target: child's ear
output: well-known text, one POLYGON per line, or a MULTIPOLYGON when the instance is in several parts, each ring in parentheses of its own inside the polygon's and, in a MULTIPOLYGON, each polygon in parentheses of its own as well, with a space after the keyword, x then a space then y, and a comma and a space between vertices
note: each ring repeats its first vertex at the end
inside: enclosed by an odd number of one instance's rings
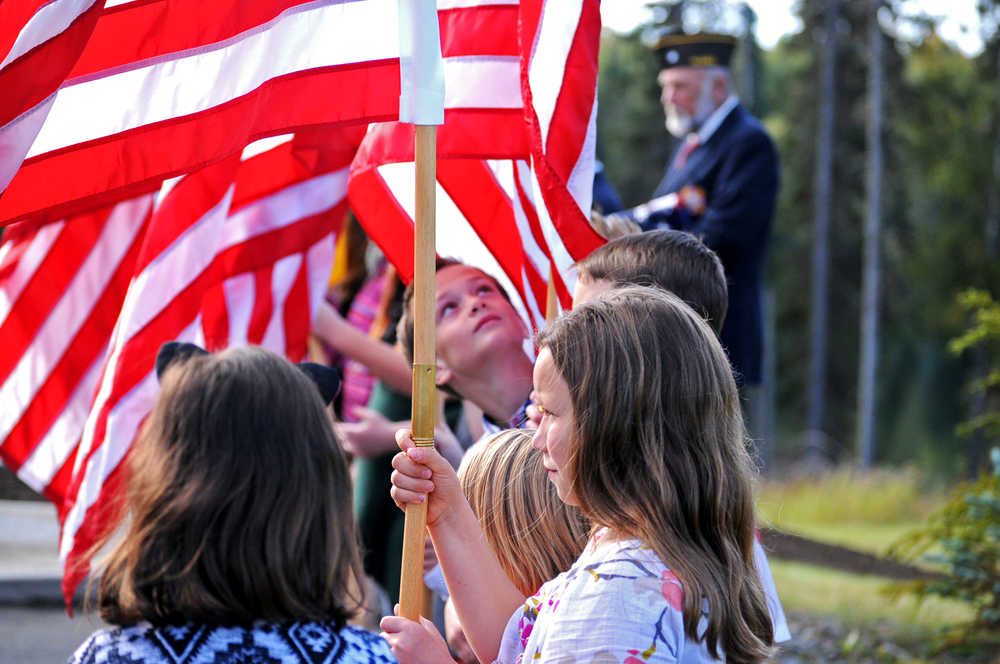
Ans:
POLYGON ((439 387, 448 383, 453 377, 453 372, 440 358, 436 358, 435 384, 439 387))

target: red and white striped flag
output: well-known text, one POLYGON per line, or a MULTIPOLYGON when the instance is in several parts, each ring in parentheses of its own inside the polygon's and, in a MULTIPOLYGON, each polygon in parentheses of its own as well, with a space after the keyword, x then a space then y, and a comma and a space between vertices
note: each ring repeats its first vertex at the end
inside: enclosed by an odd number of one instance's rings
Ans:
POLYGON ((440 68, 433 7, 396 0, 264 0, 260 2, 181 0, 11 0, 0 5, 1 82, 0 175, 17 172, 0 196, 0 225, 7 225, 0 257, 0 330, 6 343, 0 354, 0 456, 20 477, 54 501, 63 524, 60 548, 67 599, 85 571, 86 555, 119 497, 121 463, 154 396, 153 359, 161 343, 174 338, 197 340, 212 349, 254 342, 296 359, 303 355, 314 305, 324 289, 332 261, 333 236, 343 216, 349 164, 365 124, 374 120, 440 121, 442 92, 434 75, 440 68), (248 152, 259 148, 261 138, 271 142, 261 155, 248 152), (430 53, 419 36, 434 33, 430 53))
MULTIPOLYGON (((406 21, 399 17, 398 0, 215 0, 140 0, 103 7, 85 47, 49 104, 46 117, 21 166, 0 198, 0 226, 16 222, 37 225, 159 189, 160 182, 236 155, 251 141, 311 126, 399 119, 400 96, 410 100, 405 52, 406 21)), ((87 0, 60 0, 53 5, 83 3, 87 0)), ((38 48, 49 55, 51 40, 38 48)))
POLYGON ((246 152, 165 184, 159 195, 145 195, 97 213, 45 226, 6 242, 0 252, 0 331, 9 344, 0 367, 0 399, 13 406, 0 415, 0 456, 24 481, 56 503, 63 526, 60 553, 65 569, 64 591, 68 599, 87 570, 86 554, 116 508, 121 493, 122 463, 140 424, 154 403, 157 387, 153 365, 158 347, 168 339, 190 340, 213 350, 234 345, 257 344, 296 360, 304 356, 314 308, 324 292, 333 258, 335 233, 345 213, 348 166, 362 129, 309 131, 266 141, 268 150, 252 144, 246 152))
MULTIPOLYGON (((597 0, 438 0, 446 88, 444 124, 438 129, 437 202, 437 250, 439 255, 455 257, 489 272, 504 285, 525 320, 537 327, 544 319, 545 292, 551 265, 555 266, 556 289, 565 307, 569 305, 572 284, 566 284, 571 265, 604 241, 588 225, 594 164, 594 137, 600 18, 597 0), (487 23, 494 27, 495 40, 470 40, 464 26, 487 23)), ((412 275, 414 193, 412 126, 395 123, 372 125, 351 168, 350 199, 358 218, 407 281, 412 275)))

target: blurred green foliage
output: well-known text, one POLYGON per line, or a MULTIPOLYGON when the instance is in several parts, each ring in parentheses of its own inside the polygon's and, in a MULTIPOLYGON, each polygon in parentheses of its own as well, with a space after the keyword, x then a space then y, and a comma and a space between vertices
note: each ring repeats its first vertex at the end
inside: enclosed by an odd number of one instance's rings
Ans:
POLYGON ((893 590, 894 595, 912 594, 919 598, 932 596, 960 600, 971 606, 974 612, 973 620, 955 625, 948 635, 950 639, 964 640, 972 637, 1000 633, 1000 448, 993 448, 993 473, 984 473, 979 480, 960 486, 945 507, 930 518, 926 526, 902 538, 891 548, 890 553, 899 558, 912 561, 920 560, 944 571, 942 578, 898 583, 893 590))
MULTIPOLYGON (((987 34, 985 51, 971 58, 937 37, 934 19, 903 14, 904 2, 888 1, 882 11, 885 64, 884 160, 876 453, 878 463, 912 463, 947 478, 971 471, 981 452, 957 432, 957 425, 968 418, 974 402, 962 387, 981 374, 982 363, 975 354, 949 355, 946 344, 964 328, 965 318, 955 295, 971 286, 1000 298, 1000 268, 996 236, 987 229, 998 185, 994 170, 998 120, 997 34, 987 34)), ((804 441, 808 368, 813 199, 818 109, 817 35, 823 28, 824 0, 802 0, 795 5, 804 28, 760 54, 754 105, 778 146, 782 167, 782 183, 767 267, 767 285, 775 294, 777 460, 797 459, 804 441)), ((837 35, 834 177, 831 217, 826 430, 831 461, 851 460, 855 446, 865 179, 869 4, 841 1, 837 35)), ((602 40, 597 149, 609 177, 628 206, 648 200, 674 149, 663 126, 655 62, 637 31, 624 35, 606 32, 602 40)), ((997 13, 997 2, 981 2, 981 11, 997 13)), ((733 32, 731 23, 713 27, 733 32)), ((722 10, 699 16, 727 16, 722 10)), ((718 6, 736 7, 738 3, 716 2, 718 6)))
MULTIPOLYGON (((892 554, 907 560, 922 560, 937 566, 945 572, 944 578, 900 584, 896 589, 897 593, 910 593, 919 597, 934 596, 958 599, 971 605, 975 613, 974 619, 957 627, 952 637, 961 640, 981 634, 1000 633, 1000 447, 993 447, 991 453, 992 473, 984 473, 977 481, 958 487, 947 504, 929 519, 927 525, 904 537, 891 548, 892 554)), ((986 291, 971 289, 959 294, 959 306, 971 316, 971 323, 966 331, 951 341, 948 348, 955 355, 980 350, 989 364, 985 376, 971 382, 969 391, 985 400, 983 413, 959 426, 959 434, 965 436, 982 435, 989 444, 1000 443, 1000 404, 995 400, 1000 391, 1000 306, 986 291)))

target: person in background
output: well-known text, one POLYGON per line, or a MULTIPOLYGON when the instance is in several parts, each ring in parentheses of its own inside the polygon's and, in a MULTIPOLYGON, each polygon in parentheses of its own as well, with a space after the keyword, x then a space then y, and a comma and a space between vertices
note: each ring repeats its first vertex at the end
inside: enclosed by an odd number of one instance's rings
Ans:
POLYGON ((664 34, 654 49, 660 66, 658 77, 667 130, 682 142, 649 202, 622 213, 634 219, 644 229, 669 228, 687 231, 699 237, 721 260, 728 283, 728 312, 720 336, 741 387, 757 385, 761 382, 763 333, 761 287, 766 249, 769 243, 779 184, 779 163, 775 146, 760 122, 745 110, 734 93, 729 66, 736 40, 731 36, 717 34, 664 34))

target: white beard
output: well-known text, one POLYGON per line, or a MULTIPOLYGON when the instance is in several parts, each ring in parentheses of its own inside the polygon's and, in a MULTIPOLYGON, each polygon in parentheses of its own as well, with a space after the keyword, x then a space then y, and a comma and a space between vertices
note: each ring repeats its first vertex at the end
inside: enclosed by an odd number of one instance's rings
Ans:
POLYGON ((683 138, 690 133, 693 123, 692 116, 677 108, 672 106, 668 106, 665 115, 665 127, 670 134, 677 138, 683 138))
POLYGON ((673 105, 667 105, 665 109, 665 127, 670 134, 677 138, 683 138, 700 127, 716 109, 712 99, 712 86, 714 78, 706 77, 696 105, 695 112, 693 116, 673 105))

